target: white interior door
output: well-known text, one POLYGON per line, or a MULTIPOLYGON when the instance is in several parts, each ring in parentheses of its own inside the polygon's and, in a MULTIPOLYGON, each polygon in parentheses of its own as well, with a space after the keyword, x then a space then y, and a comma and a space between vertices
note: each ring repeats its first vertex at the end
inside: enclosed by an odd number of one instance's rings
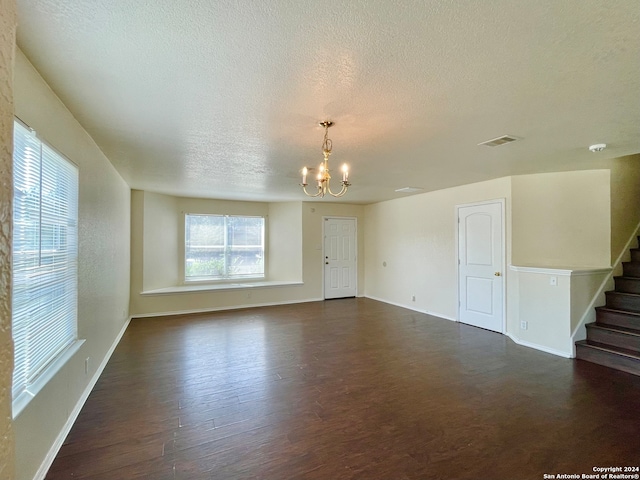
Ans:
POLYGON ((469 206, 458 207, 459 297, 459 318, 461 322, 497 332, 504 333, 503 305, 504 259, 503 248, 504 236, 503 223, 503 202, 498 202, 469 206))
POLYGON ((356 218, 324 218, 324 292, 325 299, 351 297, 355 297, 357 292, 356 282, 357 276, 356 235, 356 218))

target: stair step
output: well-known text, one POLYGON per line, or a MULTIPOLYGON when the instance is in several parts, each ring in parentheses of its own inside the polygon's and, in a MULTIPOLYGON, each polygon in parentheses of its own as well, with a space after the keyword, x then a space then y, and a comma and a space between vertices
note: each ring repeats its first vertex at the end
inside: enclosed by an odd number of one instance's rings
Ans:
POLYGON ((640 330, 640 313, 631 312, 618 310, 605 307, 596 307, 596 322, 601 325, 608 325, 616 327, 635 329, 640 330))
POLYGON ((640 330, 618 327, 605 326, 594 323, 586 324, 587 334, 587 339, 588 343, 595 343, 622 348, 632 351, 640 356, 640 330))
POLYGON ((615 287, 615 291, 626 293, 631 293, 640 294, 640 278, 619 276, 620 277, 614 277, 615 287))
MULTIPOLYGON (((623 269, 623 275, 619 277, 614 277, 615 285, 615 291, 605 292, 606 300, 606 307, 596 307, 596 322, 586 325, 587 339, 576 342, 576 359, 588 361, 621 371, 640 376, 640 248, 630 249, 631 261, 622 263, 623 269)), ((637 238, 640 247, 640 234, 637 238)))
POLYGON ((636 261, 629 262, 622 262, 623 268, 623 276, 628 277, 640 277, 640 262, 636 261))
POLYGON ((613 309, 640 313, 640 295, 636 294, 613 291, 605 292, 606 300, 606 307, 613 309))
POLYGON ((599 344, 589 343, 584 340, 576 342, 576 359, 583 360, 595 363, 632 374, 640 376, 640 354, 635 354, 627 350, 614 347, 610 347, 599 344))

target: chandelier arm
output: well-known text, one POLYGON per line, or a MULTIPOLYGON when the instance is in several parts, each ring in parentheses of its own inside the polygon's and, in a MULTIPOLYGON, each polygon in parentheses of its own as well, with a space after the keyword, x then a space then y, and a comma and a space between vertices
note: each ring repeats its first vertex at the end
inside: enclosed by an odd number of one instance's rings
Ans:
POLYGON ((328 183, 327 186, 327 190, 330 195, 334 197, 340 197, 344 195, 347 192, 348 188, 351 184, 347 183, 349 182, 342 181, 341 184, 342 187, 340 191, 336 193, 332 192, 328 183))
POLYGON ((323 196, 321 187, 318 187, 318 192, 315 194, 309 194, 306 189, 307 184, 301 184, 302 187, 305 194, 309 197, 316 197, 323 196))

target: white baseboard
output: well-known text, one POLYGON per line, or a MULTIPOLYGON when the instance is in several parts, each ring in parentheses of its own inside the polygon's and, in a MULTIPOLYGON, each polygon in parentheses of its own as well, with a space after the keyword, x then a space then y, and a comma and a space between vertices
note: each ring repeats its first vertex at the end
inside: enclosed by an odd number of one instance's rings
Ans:
POLYGON ((225 311, 239 309, 263 307, 283 305, 323 301, 325 298, 312 298, 297 300, 260 303, 216 307, 212 307, 201 309, 193 309, 177 311, 147 313, 141 314, 133 314, 131 318, 148 318, 164 316, 182 315, 204 313, 210 313, 220 311, 225 311))
POLYGON ((440 318, 450 321, 454 322, 458 322, 458 320, 457 319, 452 317, 446 316, 440 313, 428 311, 424 311, 423 313, 440 318))
POLYGON ((504 334, 516 343, 516 344, 548 353, 558 356, 566 358, 572 358, 572 354, 568 352, 563 351, 551 348, 541 345, 521 340, 510 333, 504 334))
POLYGON ((403 308, 425 314, 452 321, 457 322, 457 319, 449 317, 440 313, 421 310, 413 306, 405 304, 396 303, 386 299, 384 299, 369 295, 364 295, 365 298, 367 298, 403 308))
POLYGON ((118 334, 107 353, 98 367, 95 373, 90 380, 63 427, 48 452, 34 477, 34 480, 44 480, 50 468, 79 414, 110 358, 125 332, 132 318, 129 317, 118 334))

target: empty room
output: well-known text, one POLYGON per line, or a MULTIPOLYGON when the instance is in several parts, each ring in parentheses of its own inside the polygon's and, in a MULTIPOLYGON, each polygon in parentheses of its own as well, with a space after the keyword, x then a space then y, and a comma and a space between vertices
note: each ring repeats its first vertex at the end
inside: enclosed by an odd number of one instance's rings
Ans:
POLYGON ((0 0, 0 480, 116 479, 185 480, 216 479, 640 479, 640 9, 636 0, 446 1, 204 1, 0 0))

